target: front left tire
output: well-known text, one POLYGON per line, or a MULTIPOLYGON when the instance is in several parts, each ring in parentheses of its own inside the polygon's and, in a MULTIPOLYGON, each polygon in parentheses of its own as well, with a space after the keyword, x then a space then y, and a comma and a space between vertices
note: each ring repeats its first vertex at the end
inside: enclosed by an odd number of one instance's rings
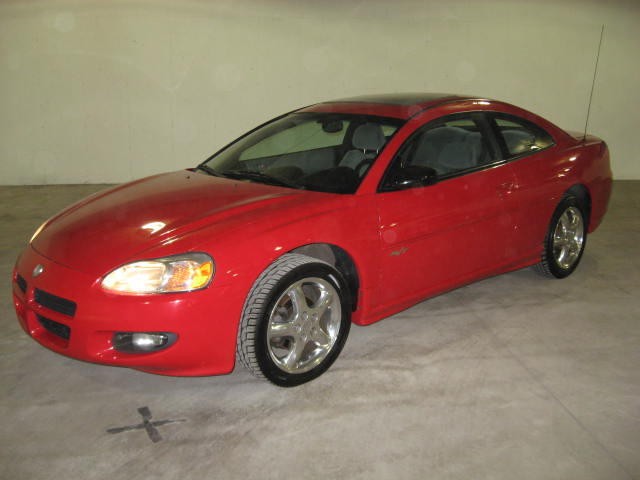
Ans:
POLYGON ((329 264, 314 258, 299 254, 285 254, 262 273, 255 283, 245 303, 238 336, 237 353, 240 360, 255 376, 265 378, 278 386, 291 387, 313 380, 326 371, 340 354, 349 332, 351 307, 348 290, 340 273, 329 264))

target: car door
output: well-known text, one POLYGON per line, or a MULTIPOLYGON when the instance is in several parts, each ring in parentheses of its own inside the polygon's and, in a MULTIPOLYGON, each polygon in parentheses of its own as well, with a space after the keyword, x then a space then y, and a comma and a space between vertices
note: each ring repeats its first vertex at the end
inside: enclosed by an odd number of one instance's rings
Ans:
POLYGON ((510 165, 502 161, 487 122, 481 113, 454 114, 435 120, 420 128, 400 147, 385 176, 376 195, 379 218, 379 231, 381 246, 379 304, 394 304, 443 291, 487 273, 508 262, 513 252, 514 224, 510 197, 514 183, 514 177, 510 165))

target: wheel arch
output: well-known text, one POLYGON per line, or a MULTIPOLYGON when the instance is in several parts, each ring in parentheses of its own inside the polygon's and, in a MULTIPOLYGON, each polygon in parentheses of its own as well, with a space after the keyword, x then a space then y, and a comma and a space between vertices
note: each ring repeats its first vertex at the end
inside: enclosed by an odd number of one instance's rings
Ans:
POLYGON ((333 266, 344 278, 347 284, 349 291, 352 311, 356 311, 358 300, 358 293, 360 286, 360 279, 356 265, 350 254, 342 248, 336 245, 328 243, 314 243, 297 247, 287 253, 293 253, 302 254, 325 262, 333 266))
POLYGON ((592 202, 590 193, 588 189, 585 185, 581 184, 575 184, 569 188, 566 192, 566 194, 571 194, 575 196, 579 200, 586 210, 585 213, 587 225, 587 230, 591 222, 591 208, 592 202))

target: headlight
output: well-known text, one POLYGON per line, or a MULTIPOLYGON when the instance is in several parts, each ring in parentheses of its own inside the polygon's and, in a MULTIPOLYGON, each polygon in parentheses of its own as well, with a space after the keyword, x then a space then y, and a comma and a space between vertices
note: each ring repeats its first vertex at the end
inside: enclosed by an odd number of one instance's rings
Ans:
POLYGON ((102 288, 113 293, 144 294, 179 292, 186 292, 204 288, 209 285, 214 275, 214 264, 212 259, 209 255, 202 253, 190 253, 186 254, 156 259, 135 262, 124 265, 110 272, 102 281, 102 288))

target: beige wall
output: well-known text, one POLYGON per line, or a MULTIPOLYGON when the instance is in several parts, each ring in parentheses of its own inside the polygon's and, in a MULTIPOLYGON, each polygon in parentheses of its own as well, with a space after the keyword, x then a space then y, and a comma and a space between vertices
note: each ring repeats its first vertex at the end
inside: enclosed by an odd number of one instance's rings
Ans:
POLYGON ((374 92, 437 91, 469 93, 502 99, 529 108, 565 128, 583 130, 601 26, 605 31, 588 130, 609 141, 616 178, 640 178, 640 165, 635 152, 640 121, 640 33, 640 1, 436 1, 214 1, 0 0, 0 184, 121 182, 153 173, 191 166, 249 128, 284 111, 326 99, 374 92))

